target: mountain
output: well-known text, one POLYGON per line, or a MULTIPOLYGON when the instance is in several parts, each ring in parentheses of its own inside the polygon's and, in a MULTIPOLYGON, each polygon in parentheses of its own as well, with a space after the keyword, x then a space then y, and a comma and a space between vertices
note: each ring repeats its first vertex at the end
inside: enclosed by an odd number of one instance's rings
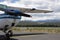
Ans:
POLYGON ((18 25, 40 25, 38 22, 30 21, 20 21, 18 25))
POLYGON ((20 21, 21 22, 17 25, 56 25, 60 26, 60 20, 56 20, 58 19, 54 20, 44 20, 32 21, 30 20, 20 21))
POLYGON ((44 22, 43 25, 56 25, 60 26, 60 20, 55 19, 53 20, 40 20, 36 22, 44 22))
POLYGON ((53 20, 39 20, 35 22, 60 22, 60 20, 55 19, 53 20))

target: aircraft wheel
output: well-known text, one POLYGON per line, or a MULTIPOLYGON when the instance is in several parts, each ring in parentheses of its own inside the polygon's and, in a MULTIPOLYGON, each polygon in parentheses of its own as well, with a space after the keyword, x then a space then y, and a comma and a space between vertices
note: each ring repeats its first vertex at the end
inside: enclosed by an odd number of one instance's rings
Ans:
POLYGON ((10 38, 13 34, 14 33, 10 30, 5 34, 5 38, 8 40, 10 39, 10 38))
POLYGON ((7 32, 5 36, 6 40, 9 40, 10 38, 10 36, 7 32))
POLYGON ((12 36, 13 34, 12 30, 9 30, 8 32, 9 36, 12 36))
POLYGON ((11 37, 13 34, 12 30, 10 30, 6 33, 6 37, 11 37))

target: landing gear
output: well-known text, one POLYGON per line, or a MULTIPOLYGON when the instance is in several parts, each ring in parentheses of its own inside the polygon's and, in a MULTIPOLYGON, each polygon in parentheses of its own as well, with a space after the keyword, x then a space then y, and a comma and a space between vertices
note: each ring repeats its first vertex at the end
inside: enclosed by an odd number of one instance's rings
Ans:
POLYGON ((6 37, 7 35, 12 36, 13 34, 12 30, 10 30, 6 33, 6 37))
POLYGON ((8 33, 7 31, 5 35, 6 39, 10 39, 10 38, 13 34, 12 30, 9 30, 8 33))
POLYGON ((9 38, 9 36, 10 38, 13 34, 12 30, 7 30, 9 29, 8 26, 10 25, 5 25, 4 29, 3 30, 4 34, 5 32, 5 37, 9 38))

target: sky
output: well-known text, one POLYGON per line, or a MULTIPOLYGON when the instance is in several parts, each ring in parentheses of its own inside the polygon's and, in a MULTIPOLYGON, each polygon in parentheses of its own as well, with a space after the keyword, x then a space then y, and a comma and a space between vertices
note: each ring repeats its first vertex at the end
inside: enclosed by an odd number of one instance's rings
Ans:
POLYGON ((31 13, 26 13, 32 15, 32 18, 24 17, 22 17, 22 20, 30 20, 34 21, 41 20, 56 20, 54 19, 60 20, 60 0, 0 0, 0 4, 4 4, 10 6, 18 7, 22 7, 35 8, 41 10, 41 9, 48 10, 53 10, 53 12, 51 13, 33 13, 35 14, 31 13))

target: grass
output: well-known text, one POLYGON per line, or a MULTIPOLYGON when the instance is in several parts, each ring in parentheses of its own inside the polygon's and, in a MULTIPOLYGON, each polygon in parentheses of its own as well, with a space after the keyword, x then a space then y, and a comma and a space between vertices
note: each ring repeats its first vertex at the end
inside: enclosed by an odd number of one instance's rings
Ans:
POLYGON ((15 27, 11 29, 15 31, 19 31, 22 32, 20 31, 29 32, 42 32, 53 33, 60 33, 60 27, 15 27))

